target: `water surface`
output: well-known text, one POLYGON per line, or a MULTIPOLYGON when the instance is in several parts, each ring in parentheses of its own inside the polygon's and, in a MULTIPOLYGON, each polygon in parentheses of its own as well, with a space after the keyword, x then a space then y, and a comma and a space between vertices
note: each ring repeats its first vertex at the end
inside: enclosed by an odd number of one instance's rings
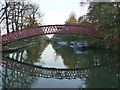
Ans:
POLYGON ((11 88, 15 87, 26 88, 118 88, 118 65, 119 65, 118 61, 118 57, 117 53, 110 52, 103 50, 96 49, 92 49, 82 50, 81 53, 77 54, 75 53, 75 49, 67 46, 61 46, 54 44, 39 44, 41 45, 36 45, 31 47, 27 47, 19 50, 12 53, 3 53, 2 70, 2 87, 5 88, 11 88), (35 66, 39 66, 40 67, 35 67, 35 66))

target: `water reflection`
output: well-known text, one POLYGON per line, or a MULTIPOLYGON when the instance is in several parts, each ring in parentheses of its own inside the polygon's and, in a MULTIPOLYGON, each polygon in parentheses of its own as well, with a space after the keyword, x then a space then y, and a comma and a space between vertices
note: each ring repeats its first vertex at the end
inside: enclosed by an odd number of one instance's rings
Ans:
POLYGON ((16 62, 12 61, 11 61, 8 59, 6 59, 2 58, 2 87, 5 88, 29 88, 33 82, 38 78, 34 76, 32 76, 22 69, 26 69, 28 68, 23 66, 22 68, 22 65, 16 62))
POLYGON ((49 44, 41 55, 41 59, 40 57, 39 62, 36 62, 33 64, 44 67, 48 67, 51 68, 49 67, 54 68, 68 68, 66 67, 68 66, 64 65, 64 61, 61 56, 56 53, 51 44, 49 44))
POLYGON ((16 51, 18 52, 10 53, 4 53, 4 55, 2 56, 9 58, 19 61, 32 64, 44 67, 59 68, 88 68, 96 66, 97 68, 97 66, 106 65, 111 63, 116 62, 118 61, 118 57, 117 57, 116 53, 110 53, 106 51, 94 49, 95 50, 91 49, 88 49, 88 51, 82 51, 82 54, 77 55, 74 53, 74 49, 70 47, 65 46, 58 48, 56 48, 56 45, 49 44, 47 45, 40 45, 23 49, 16 51), (83 54, 84 52, 88 54, 83 54))
POLYGON ((16 52, 10 53, 3 53, 3 55, 1 56, 13 59, 19 61, 27 63, 34 64, 34 62, 38 61, 41 56, 41 55, 45 48, 47 44, 39 44, 41 45, 36 45, 32 47, 28 47, 21 49, 17 50, 16 52))
POLYGON ((2 64, 2 59, 0 57, 0 90, 2 89, 2 69, 1 62, 2 64))
POLYGON ((76 48, 75 47, 74 52, 76 55, 84 54, 87 55, 88 54, 88 50, 80 50, 76 48))
POLYGON ((85 83, 86 79, 85 78, 81 79, 75 79, 69 80, 63 79, 65 80, 59 80, 48 78, 49 79, 44 78, 40 78, 38 79, 36 84, 33 84, 32 88, 39 88, 37 87, 42 88, 77 88, 75 87, 80 88, 86 88, 86 83, 85 85, 86 81, 85 83), (45 85, 46 82, 47 85, 45 85), (44 83, 43 84, 43 82, 44 82, 44 83), (71 84, 71 82, 72 82, 72 83, 71 84))
POLYGON ((40 88, 46 87, 51 88, 56 87, 56 88, 60 87, 65 88, 92 88, 117 88, 118 86, 118 67, 119 63, 117 62, 118 60, 116 53, 112 53, 100 50, 96 50, 88 49, 88 53, 86 54, 82 54, 76 55, 73 48, 64 46, 63 47, 55 45, 56 44, 41 44, 32 47, 28 47, 17 51, 12 53, 3 53, 3 57, 2 66, 3 67, 2 71, 2 75, 3 79, 2 81, 3 85, 2 86, 3 88, 16 87, 27 87, 31 88, 35 87, 40 88), (75 83, 70 83, 73 82, 75 83))
POLYGON ((58 69, 46 68, 36 67, 36 66, 24 63, 13 60, 8 59, 6 58, 2 58, 2 74, 3 78, 2 83, 3 83, 2 87, 5 88, 20 88, 18 87, 25 88, 44 88, 48 87, 51 88, 55 87, 68 88, 84 88, 88 87, 89 88, 93 87, 96 88, 101 87, 112 88, 110 87, 116 88, 118 87, 117 76, 117 65, 118 64, 114 63, 110 65, 101 67, 86 69, 66 69, 58 69), (72 80, 72 84, 71 82, 72 80), (94 84, 95 83, 97 84, 94 84))
POLYGON ((57 54, 61 55, 64 60, 64 64, 70 68, 86 68, 97 66, 95 67, 102 65, 106 65, 112 63, 116 61, 117 63, 118 59, 118 55, 117 57, 116 53, 108 52, 103 50, 95 49, 88 49, 88 51, 86 50, 82 51, 82 53, 87 52, 87 56, 86 54, 82 54, 76 55, 74 52, 75 49, 70 47, 65 46, 60 48, 56 48, 56 44, 54 45, 53 43, 53 48, 54 48, 57 54))

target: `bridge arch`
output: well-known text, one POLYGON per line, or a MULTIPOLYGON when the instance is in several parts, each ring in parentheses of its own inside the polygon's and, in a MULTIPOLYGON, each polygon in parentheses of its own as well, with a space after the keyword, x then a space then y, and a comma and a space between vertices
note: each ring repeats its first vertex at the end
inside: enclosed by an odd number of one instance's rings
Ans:
POLYGON ((9 34, 2 35, 2 45, 6 45, 7 44, 15 41, 18 40, 26 38, 40 35, 53 34, 75 34, 80 35, 91 36, 93 37, 102 39, 103 37, 101 35, 102 31, 103 33, 104 31, 103 29, 99 29, 91 27, 79 25, 46 25, 42 26, 39 26, 31 28, 28 28, 24 29, 9 33, 9 34))

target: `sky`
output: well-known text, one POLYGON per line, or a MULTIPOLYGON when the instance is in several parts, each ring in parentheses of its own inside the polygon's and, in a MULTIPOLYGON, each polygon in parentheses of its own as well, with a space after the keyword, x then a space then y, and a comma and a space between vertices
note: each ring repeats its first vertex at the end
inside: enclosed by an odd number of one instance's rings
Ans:
POLYGON ((87 10, 87 6, 83 7, 80 7, 80 4, 79 4, 81 0, 31 0, 36 3, 40 6, 40 10, 42 14, 43 13, 44 14, 43 19, 44 20, 43 25, 47 25, 60 24, 64 24, 64 22, 68 19, 71 12, 75 12, 77 20, 80 16, 81 16, 85 14, 86 14, 87 10))
MULTIPOLYGON (((44 15, 43 17, 43 21, 42 25, 53 25, 60 24, 64 24, 67 19, 68 19, 71 12, 75 12, 76 16, 76 20, 77 19, 81 16, 86 14, 87 12, 88 5, 87 5, 83 7, 80 6, 80 1, 82 0, 32 0, 32 2, 34 2, 39 5, 41 13, 45 14, 44 15)), ((53 35, 46 35, 51 38, 53 35)))

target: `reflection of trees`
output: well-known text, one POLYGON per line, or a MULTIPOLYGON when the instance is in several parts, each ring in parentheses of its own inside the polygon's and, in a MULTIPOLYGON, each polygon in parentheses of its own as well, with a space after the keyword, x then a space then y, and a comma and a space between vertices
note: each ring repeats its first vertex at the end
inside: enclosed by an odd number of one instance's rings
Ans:
POLYGON ((24 49, 25 48, 21 49, 20 48, 17 52, 9 53, 5 53, 4 52, 3 57, 8 57, 9 59, 9 57, 13 59, 16 60, 23 62, 24 62, 32 64, 37 61, 38 57, 39 59, 42 52, 43 52, 46 46, 46 44, 42 43, 44 44, 36 45, 31 47, 27 47, 24 49), (10 54, 13 54, 12 57, 10 57, 10 54), (21 60, 19 60, 19 59, 20 59, 21 60))
POLYGON ((28 56, 27 60, 25 61, 32 64, 38 60, 38 57, 39 59, 42 52, 43 52, 46 46, 46 44, 44 43, 39 44, 41 45, 37 45, 35 46, 30 48, 26 48, 26 50, 28 54, 27 56, 28 56))
POLYGON ((87 79, 87 83, 86 83, 88 88, 100 88, 98 87, 103 88, 118 88, 119 84, 117 74, 118 76, 118 70, 119 72, 117 65, 112 65, 108 67, 106 67, 104 68, 99 71, 97 70, 93 70, 91 73, 95 74, 94 77, 88 77, 87 79))
MULTIPOLYGON (((110 54, 100 50, 90 50, 88 51, 88 55, 75 55, 73 49, 69 47, 62 47, 58 49, 54 49, 56 50, 57 55, 61 55, 64 60, 64 64, 68 66, 70 68, 74 68, 78 66, 82 68, 83 67, 88 67, 100 65, 103 67, 94 68, 90 68, 81 70, 60 70, 48 69, 34 68, 33 66, 31 69, 29 65, 21 65, 18 63, 14 64, 14 62, 9 62, 12 64, 7 64, 12 70, 5 66, 4 65, 3 72, 3 87, 20 87, 21 84, 21 87, 23 83, 27 83, 22 87, 31 87, 28 85, 32 85, 30 83, 34 81, 35 79, 36 78, 32 76, 47 78, 53 78, 64 79, 86 78, 86 84, 88 88, 94 87, 92 88, 107 87, 116 87, 118 86, 118 82, 117 78, 118 70, 116 64, 115 64, 112 62, 119 59, 116 57, 115 57, 114 53, 110 54), (109 65, 102 66, 103 64, 109 64, 107 63, 112 63, 115 65, 109 65), (24 73, 19 71, 24 70, 26 71, 24 73), (13 69, 12 67, 13 65, 13 69)), ((39 51, 37 49, 41 46, 35 46, 33 47, 31 47, 31 51, 29 47, 25 49, 29 54, 26 55, 28 56, 26 60, 32 64, 33 61, 38 59, 35 58, 39 56, 39 52, 40 54, 44 48, 40 51, 40 48, 39 51), (33 55, 38 54, 35 56, 33 55), (32 49, 32 48, 33 48, 33 52, 32 49)), ((23 50, 17 50, 20 52, 25 51, 23 50)), ((53 44, 53 48, 55 47, 53 44)), ((41 47, 43 47, 42 45, 41 47)), ((8 63, 8 60, 7 61, 8 63)))
POLYGON ((2 71, 2 83, 3 83, 2 87, 5 88, 30 88, 31 84, 35 83, 34 82, 37 78, 33 76, 31 76, 25 72, 23 73, 20 72, 15 70, 16 69, 12 70, 7 67, 8 66, 3 66, 2 69, 3 73, 2 71))
POLYGON ((105 51, 101 50, 93 49, 95 50, 89 49, 88 50, 88 54, 86 55, 82 54, 78 55, 74 54, 74 50, 72 48, 68 47, 64 47, 58 48, 59 49, 54 48, 55 47, 53 43, 53 48, 57 51, 55 52, 59 54, 60 54, 64 60, 64 64, 68 66, 70 68, 74 68, 79 67, 77 68, 88 67, 100 65, 108 64, 118 60, 118 58, 116 54, 117 53, 109 53, 105 51))
MULTIPOLYGON (((100 66, 98 67, 105 65, 103 69, 102 67, 98 70, 97 68, 89 69, 90 71, 90 76, 87 78, 86 79, 87 88, 100 88, 98 87, 103 88, 118 88, 118 79, 117 74, 118 76, 118 70, 117 65, 115 65, 108 67, 106 66, 109 65, 111 62, 111 64, 118 60, 117 54, 112 52, 113 53, 110 53, 106 51, 100 50, 95 50, 97 49, 93 50, 89 49, 88 52, 88 54, 86 55, 80 54, 82 55, 76 55, 74 54, 74 50, 72 48, 68 47, 62 47, 58 49, 54 49, 56 50, 56 53, 60 54, 64 60, 64 64, 68 66, 70 68, 81 67, 79 68, 85 67, 100 66)), ((53 48, 55 47, 53 44, 53 48)))
POLYGON ((37 66, 33 66, 35 65, 28 64, 21 62, 16 61, 4 58, 2 58, 3 62, 2 60, 3 72, 2 71, 3 76, 3 86, 4 88, 13 87, 20 87, 27 88, 31 86, 37 78, 38 77, 46 78, 63 79, 74 79, 78 78, 80 79, 84 78, 85 79, 87 88, 92 88, 90 87, 97 88, 101 87, 103 88, 107 87, 109 88, 114 87, 114 88, 118 86, 118 82, 117 77, 118 72, 117 63, 114 63, 110 65, 101 67, 86 69, 60 69, 48 68, 44 68, 37 66))

